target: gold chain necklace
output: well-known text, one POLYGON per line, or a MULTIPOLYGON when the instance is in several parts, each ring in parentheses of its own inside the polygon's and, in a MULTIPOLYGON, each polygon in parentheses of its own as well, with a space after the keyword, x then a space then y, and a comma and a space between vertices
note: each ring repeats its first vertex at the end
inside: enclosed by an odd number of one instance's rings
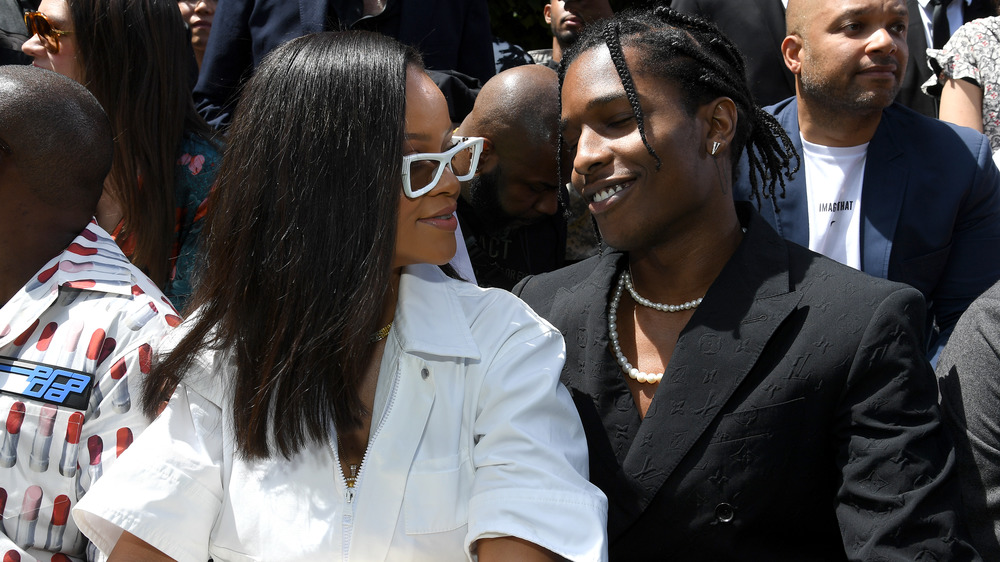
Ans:
POLYGON ((387 325, 380 329, 374 334, 370 338, 370 343, 375 343, 380 341, 386 338, 394 322, 390 321, 387 325))

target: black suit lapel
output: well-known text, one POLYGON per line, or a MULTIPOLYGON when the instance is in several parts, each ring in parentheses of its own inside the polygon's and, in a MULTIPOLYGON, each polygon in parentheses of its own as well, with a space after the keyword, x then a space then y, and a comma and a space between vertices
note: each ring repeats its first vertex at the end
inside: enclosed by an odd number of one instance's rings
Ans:
POLYGON ((625 476, 621 467, 641 424, 638 412, 613 355, 608 350, 607 317, 607 303, 623 254, 614 252, 604 256, 587 278, 567 288, 558 288, 552 302, 551 312, 547 317, 553 324, 562 328, 567 350, 566 363, 563 373, 563 382, 570 388, 588 437, 591 480, 603 488, 609 499, 609 532, 614 534, 623 528, 618 522, 631 522, 643 512, 635 500, 644 493, 637 488, 634 479, 625 476))
POLYGON ((549 319, 555 326, 570 327, 563 333, 567 349, 566 364, 563 373, 563 382, 592 398, 610 441, 612 455, 607 460, 617 467, 624 459, 640 420, 630 393, 618 370, 614 357, 608 350, 607 304, 612 285, 616 280, 619 261, 625 258, 622 253, 611 252, 602 258, 587 279, 569 288, 559 288, 554 298, 549 319))
POLYGON ((786 244, 754 211, 746 239, 711 287, 678 342, 663 380, 628 450, 622 469, 628 480, 628 485, 636 494, 633 518, 642 512, 694 444, 700 439, 722 410, 731 396, 755 364, 763 349, 778 327, 799 303, 800 294, 790 291, 786 244))

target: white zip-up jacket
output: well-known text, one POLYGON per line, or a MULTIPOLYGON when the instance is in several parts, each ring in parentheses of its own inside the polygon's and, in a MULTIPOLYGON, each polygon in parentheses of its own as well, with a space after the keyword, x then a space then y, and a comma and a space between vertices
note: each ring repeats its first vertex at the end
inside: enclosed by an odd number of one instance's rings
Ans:
POLYGON ((368 449, 354 489, 347 489, 337 455, 336 439, 307 448, 288 461, 281 456, 251 463, 234 456, 230 407, 221 383, 233 369, 225 352, 204 352, 163 412, 73 511, 78 525, 102 551, 109 552, 124 529, 180 561, 339 559, 364 562, 386 560, 470 560, 478 538, 517 536, 574 561, 606 560, 606 498, 588 480, 587 446, 578 413, 559 379, 564 359, 563 336, 509 292, 485 289, 446 277, 436 266, 418 265, 404 268, 394 324, 384 352, 368 449))

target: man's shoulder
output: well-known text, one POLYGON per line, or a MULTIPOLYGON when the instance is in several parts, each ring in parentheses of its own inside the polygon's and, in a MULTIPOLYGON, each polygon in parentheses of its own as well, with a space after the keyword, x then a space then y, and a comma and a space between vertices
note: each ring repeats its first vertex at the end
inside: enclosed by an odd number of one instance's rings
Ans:
POLYGON ((126 340, 141 339, 164 333, 181 322, 180 317, 157 285, 127 259, 109 235, 95 223, 91 223, 59 257, 52 267, 39 273, 25 288, 25 295, 33 297, 57 288, 58 295, 42 316, 61 317, 77 319, 90 328, 99 329, 109 338, 116 331, 115 339, 119 344, 126 340))
POLYGON ((597 283, 609 268, 614 268, 620 255, 614 252, 595 255, 576 263, 551 272, 526 277, 512 291, 541 315, 547 317, 553 303, 554 297, 560 290, 566 290, 574 292, 585 283, 597 283))
POLYGON ((786 241, 789 249, 790 268, 794 271, 798 271, 796 284, 798 289, 811 293, 835 294, 839 296, 854 295, 843 302, 855 302, 857 296, 866 295, 880 300, 893 293, 902 289, 912 289, 915 294, 920 293, 903 283, 872 275, 846 265, 791 241, 786 241))
POLYGON ((797 108, 797 99, 794 95, 790 97, 771 105, 762 108, 769 113, 776 116, 783 114, 787 111, 793 110, 797 108))
POLYGON ((909 160, 913 169, 922 167, 933 172, 923 177, 936 183, 940 174, 947 174, 949 180, 957 185, 966 185, 976 177, 989 178, 979 172, 995 167, 991 160, 992 153, 988 138, 978 131, 925 116, 896 102, 883 111, 882 123, 871 142, 869 154, 875 151, 898 151, 909 160))
POLYGON ((882 111, 883 121, 891 130, 899 131, 935 135, 927 138, 917 137, 900 137, 905 142, 911 142, 917 144, 927 144, 939 146, 943 143, 949 142, 949 138, 955 135, 963 142, 970 146, 980 147, 981 140, 986 138, 979 132, 969 128, 926 116, 895 101, 894 103, 882 111))

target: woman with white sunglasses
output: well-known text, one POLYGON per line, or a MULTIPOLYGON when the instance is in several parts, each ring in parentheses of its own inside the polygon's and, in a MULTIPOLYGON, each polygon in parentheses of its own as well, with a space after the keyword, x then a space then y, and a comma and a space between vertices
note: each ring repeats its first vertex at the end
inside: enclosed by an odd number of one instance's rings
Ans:
POLYGON ((152 416, 169 396, 165 409, 90 492, 73 514, 81 528, 111 559, 246 560, 605 560, 606 498, 587 481, 587 449, 581 423, 567 392, 558 381, 564 355, 561 335, 508 292, 482 289, 448 276, 442 268, 454 254, 458 179, 474 172, 483 140, 452 138, 444 97, 424 72, 415 51, 381 35, 350 32, 306 36, 283 45, 266 59, 247 86, 234 120, 206 234, 206 275, 193 298, 194 314, 178 329, 170 351, 154 368, 145 386, 144 409, 152 416))

